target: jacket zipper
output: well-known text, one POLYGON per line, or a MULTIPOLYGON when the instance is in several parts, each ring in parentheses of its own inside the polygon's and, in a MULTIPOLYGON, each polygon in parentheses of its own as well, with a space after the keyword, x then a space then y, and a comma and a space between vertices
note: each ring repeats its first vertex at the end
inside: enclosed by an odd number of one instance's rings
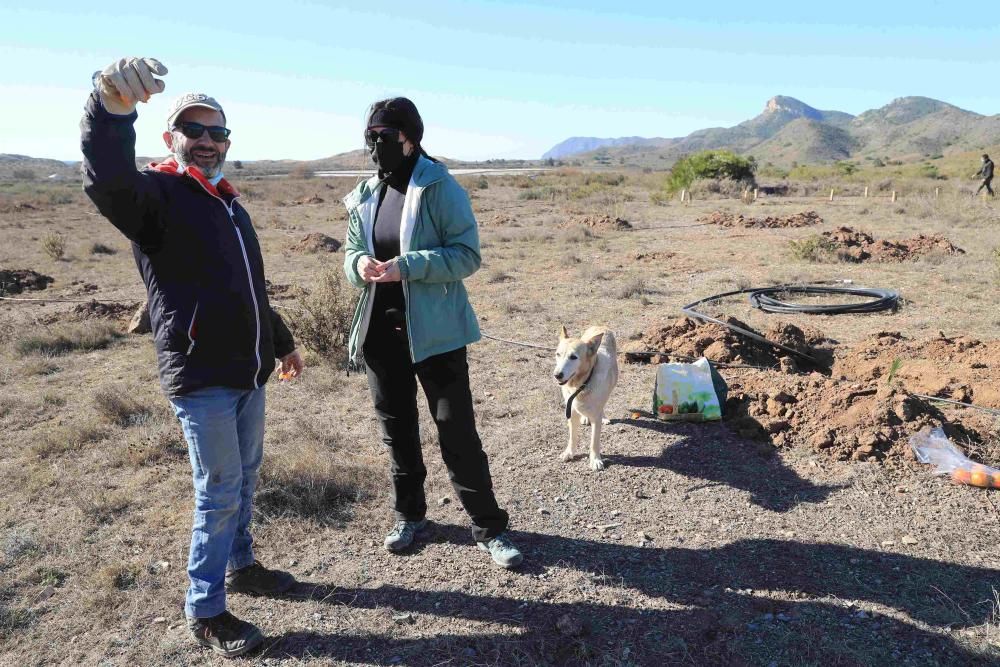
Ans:
POLYGON ((186 354, 190 356, 194 349, 196 342, 193 334, 195 327, 197 314, 200 303, 196 301, 196 306, 192 315, 187 332, 190 344, 186 354))
POLYGON ((250 292, 254 308, 256 328, 255 345, 255 355, 257 363, 257 369, 254 374, 253 381, 254 389, 259 389, 258 379, 262 366, 259 347, 260 343, 261 329, 259 306, 254 288, 251 269, 243 238, 235 219, 232 206, 219 197, 211 193, 198 179, 194 179, 211 197, 222 203, 227 212, 238 239, 246 268, 250 292))

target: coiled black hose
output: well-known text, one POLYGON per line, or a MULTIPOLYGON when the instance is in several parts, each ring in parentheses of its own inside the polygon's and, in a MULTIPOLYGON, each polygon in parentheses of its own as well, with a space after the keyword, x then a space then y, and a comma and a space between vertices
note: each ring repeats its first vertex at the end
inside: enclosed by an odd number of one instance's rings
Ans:
POLYGON ((796 286, 786 285, 774 287, 753 289, 749 291, 749 301, 754 307, 769 313, 795 313, 832 315, 837 314, 871 313, 897 308, 899 295, 895 290, 875 288, 853 287, 834 287, 818 285, 810 285, 796 286), (869 300, 855 303, 810 305, 786 302, 778 299, 773 296, 793 293, 826 295, 837 294, 869 298, 869 300))
MULTIPOLYGON (((697 306, 731 296, 742 294, 749 294, 750 303, 765 312, 776 313, 838 314, 853 313, 871 313, 895 308, 898 304, 898 293, 893 290, 871 288, 842 286, 834 287, 821 284, 811 285, 785 285, 762 288, 749 288, 722 293, 699 300, 683 308, 682 313, 698 321, 711 322, 724 326, 739 334, 781 350, 819 367, 823 366, 822 362, 812 356, 788 346, 767 339, 757 333, 695 310, 697 306), (845 294, 855 296, 871 297, 870 301, 849 304, 807 305, 784 302, 776 299, 770 295, 793 293, 820 294, 845 294)), ((835 281, 843 285, 842 281, 835 281)))

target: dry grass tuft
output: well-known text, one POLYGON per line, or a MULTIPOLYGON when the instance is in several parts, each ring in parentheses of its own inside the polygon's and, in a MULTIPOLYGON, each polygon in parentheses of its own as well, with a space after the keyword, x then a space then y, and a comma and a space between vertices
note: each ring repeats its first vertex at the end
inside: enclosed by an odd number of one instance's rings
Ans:
POLYGON ((0 546, 3 552, 3 562, 7 565, 26 558, 34 558, 40 555, 42 551, 42 546, 30 529, 16 527, 7 531, 0 546))
POLYGON ((154 407, 117 387, 106 387, 96 391, 93 397, 93 403, 99 415, 108 423, 124 428, 146 424, 150 422, 156 411, 154 407))
POLYGON ((96 524, 111 524, 116 517, 129 508, 132 502, 133 495, 125 492, 105 489, 91 489, 76 494, 75 499, 85 517, 96 524))
POLYGON ((103 322, 87 322, 76 325, 62 325, 39 331, 26 333, 16 340, 15 348, 19 354, 37 354, 53 356, 74 352, 86 352, 105 348, 123 335, 113 325, 103 322))
POLYGON ((87 444, 100 441, 107 437, 108 433, 107 429, 103 426, 86 421, 81 422, 77 421, 70 424, 64 424, 53 427, 35 431, 32 435, 28 449, 29 454, 36 458, 45 459, 80 450, 87 444))
POLYGON ((174 422, 161 422, 140 426, 135 433, 131 434, 124 447, 117 450, 115 464, 138 468, 170 460, 178 460, 183 459, 187 451, 187 446, 178 424, 174 422))
POLYGON ((321 524, 340 521, 346 518, 349 504, 360 501, 372 495, 380 480, 374 466, 365 465, 364 461, 354 460, 333 432, 326 434, 315 431, 316 426, 304 426, 297 439, 277 452, 267 452, 263 463, 255 501, 258 513, 264 522, 289 517, 311 520, 321 524))
POLYGON ((636 277, 631 279, 617 290, 616 297, 622 300, 637 297, 643 297, 648 291, 645 282, 642 278, 636 277))
POLYGON ((58 261, 64 259, 66 250, 66 242, 65 237, 58 233, 51 233, 42 238, 42 247, 46 254, 54 260, 58 261))
POLYGON ((36 376, 44 376, 51 375, 61 370, 59 366, 54 363, 50 360, 45 358, 28 358, 21 367, 20 371, 20 375, 25 377, 36 376))
POLYGON ((13 639, 14 633, 27 627, 31 624, 35 617, 34 613, 30 609, 9 607, 0 600, 0 645, 9 639, 13 639))
POLYGON ((505 271, 499 270, 493 270, 486 276, 485 281, 488 284, 494 284, 514 281, 514 277, 505 271))

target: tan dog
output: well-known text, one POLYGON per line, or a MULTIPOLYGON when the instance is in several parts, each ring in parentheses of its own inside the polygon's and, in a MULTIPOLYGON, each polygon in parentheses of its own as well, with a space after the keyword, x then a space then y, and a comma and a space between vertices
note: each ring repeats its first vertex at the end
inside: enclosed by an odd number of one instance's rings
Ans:
POLYGON ((613 333, 601 327, 590 326, 580 338, 571 338, 563 325, 556 354, 556 363, 553 375, 556 381, 560 384, 564 400, 567 404, 566 410, 569 429, 569 442, 560 457, 562 461, 570 461, 574 456, 574 451, 581 425, 589 422, 592 427, 589 456, 590 468, 596 471, 604 469, 604 463, 601 457, 600 437, 605 407, 612 391, 617 384, 619 372, 617 362, 616 342, 613 333))

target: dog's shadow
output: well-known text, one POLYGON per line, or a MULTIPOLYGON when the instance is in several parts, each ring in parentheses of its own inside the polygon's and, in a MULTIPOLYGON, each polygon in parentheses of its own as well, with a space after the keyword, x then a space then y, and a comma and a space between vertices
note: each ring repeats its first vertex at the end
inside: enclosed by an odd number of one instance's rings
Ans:
POLYGON ((820 503, 841 486, 817 485, 799 475, 773 454, 773 450, 758 443, 738 437, 719 423, 675 423, 652 419, 619 419, 611 423, 632 427, 647 429, 676 437, 675 441, 666 445, 657 456, 633 456, 604 454, 606 464, 636 467, 650 467, 666 469, 687 477, 723 484, 749 492, 751 502, 763 508, 777 512, 786 512, 803 502, 820 503))

